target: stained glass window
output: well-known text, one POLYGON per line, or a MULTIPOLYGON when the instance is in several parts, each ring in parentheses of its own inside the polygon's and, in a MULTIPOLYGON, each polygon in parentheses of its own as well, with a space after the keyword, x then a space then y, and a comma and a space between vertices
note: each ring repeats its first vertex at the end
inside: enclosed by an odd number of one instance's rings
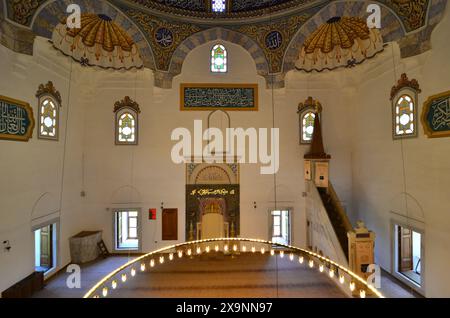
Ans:
POLYGON ((398 97, 394 106, 394 137, 414 136, 416 131, 415 124, 415 105, 414 101, 412 97, 406 94, 403 94, 398 97))
POLYGON ((226 8, 226 0, 212 0, 212 11, 217 13, 221 13, 225 12, 226 8))
POLYGON ((126 110, 118 114, 117 131, 117 144, 137 144, 137 131, 136 133, 137 126, 137 121, 136 114, 130 110, 126 110))
POLYGON ((303 114, 303 115, 301 119, 302 123, 301 132, 302 137, 301 140, 302 143, 310 143, 312 140, 313 135, 314 131, 314 122, 316 114, 312 111, 308 111, 303 114))
POLYGON ((223 73, 227 72, 227 51, 223 45, 215 45, 211 51, 211 71, 215 73, 223 73))
POLYGON ((51 97, 47 96, 43 96, 39 102, 39 126, 38 138, 43 139, 58 140, 58 130, 59 110, 59 106, 51 97))

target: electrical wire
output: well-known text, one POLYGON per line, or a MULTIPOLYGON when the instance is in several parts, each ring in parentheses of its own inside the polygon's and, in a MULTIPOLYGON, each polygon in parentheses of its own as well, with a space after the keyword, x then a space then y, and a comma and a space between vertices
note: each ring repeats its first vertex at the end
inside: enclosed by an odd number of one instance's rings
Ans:
MULTIPOLYGON (((407 225, 409 226, 409 211, 408 207, 407 190, 407 182, 405 157, 404 144, 404 138, 400 138, 401 151, 402 165, 403 188, 404 197, 405 201, 405 208, 407 225)), ((397 73, 397 71, 395 59, 394 46, 392 43, 391 48, 392 53, 393 69, 395 81, 394 82, 395 84, 398 78, 397 73)))
MULTIPOLYGON (((69 121, 70 109, 71 89, 73 68, 73 59, 70 59, 70 66, 69 81, 68 86, 67 109, 67 113, 65 123, 64 141, 63 152, 63 158, 61 176, 61 187, 60 191, 59 210, 59 216, 61 219, 62 215, 62 211, 63 197, 64 187, 65 167, 66 157, 67 147, 68 125, 69 121)), ((60 224, 62 223, 60 219, 60 224)))
MULTIPOLYGON (((272 57, 269 53, 269 66, 271 90, 272 117, 272 128, 271 141, 273 145, 276 142, 275 137, 276 114, 275 109, 275 89, 274 87, 275 75, 272 71, 271 67, 272 63, 272 57)), ((277 157, 275 154, 273 164, 274 168, 273 175, 274 197, 274 210, 277 210, 278 206, 277 201, 277 171, 274 170, 277 165, 276 158, 277 157)), ((275 260, 276 264, 276 293, 277 299, 279 296, 279 273, 278 260, 276 255, 275 260)), ((269 21, 271 27, 273 23, 272 11, 272 7, 270 7, 269 16, 269 21)), ((273 147, 274 150, 277 147, 273 147)))

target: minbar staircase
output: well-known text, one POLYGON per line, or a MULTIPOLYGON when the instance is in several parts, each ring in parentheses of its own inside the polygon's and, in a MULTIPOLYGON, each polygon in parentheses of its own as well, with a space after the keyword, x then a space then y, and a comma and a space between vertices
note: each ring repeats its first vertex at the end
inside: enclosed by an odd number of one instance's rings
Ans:
POLYGON ((347 232, 352 230, 352 226, 345 211, 340 202, 335 191, 330 183, 328 188, 317 188, 331 223, 334 229, 336 235, 341 245, 343 251, 348 261, 348 241, 347 232))

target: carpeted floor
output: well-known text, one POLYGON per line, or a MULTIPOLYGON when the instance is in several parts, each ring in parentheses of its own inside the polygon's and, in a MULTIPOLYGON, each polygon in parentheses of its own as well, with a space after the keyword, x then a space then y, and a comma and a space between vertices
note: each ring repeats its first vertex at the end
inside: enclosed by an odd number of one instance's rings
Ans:
MULTIPOLYGON (((119 284, 119 289, 110 292, 110 297, 215 297, 219 298, 236 297, 241 298, 288 297, 324 298, 345 296, 337 286, 324 275, 315 270, 311 270, 297 262, 292 262, 286 257, 282 259, 256 253, 238 256, 234 258, 227 256, 216 257, 184 258, 159 265, 149 271, 140 274, 139 269, 135 278, 129 279, 125 285, 119 284)), ((96 283, 103 277, 115 269, 132 259, 124 256, 114 256, 81 266, 81 289, 69 289, 66 283, 69 273, 62 272, 48 281, 45 288, 33 296, 39 298, 74 298, 81 297, 96 283)), ((387 297, 417 297, 417 295, 406 288, 390 277, 387 273, 383 271, 381 292, 387 297)))

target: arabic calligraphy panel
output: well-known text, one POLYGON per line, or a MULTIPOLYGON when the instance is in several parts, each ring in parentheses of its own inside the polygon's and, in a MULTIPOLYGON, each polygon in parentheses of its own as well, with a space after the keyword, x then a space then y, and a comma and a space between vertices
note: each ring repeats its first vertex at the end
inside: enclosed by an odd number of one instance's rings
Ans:
POLYGON ((425 133, 429 138, 446 137, 450 136, 450 91, 448 91, 443 93, 431 96, 428 99, 424 104, 422 116, 422 124, 423 124, 425 133))
POLYGON ((20 141, 27 141, 32 137, 33 129, 35 124, 33 112, 29 104, 24 102, 3 96, 0 95, 0 139, 20 141))
POLYGON ((246 111, 258 111, 258 84, 180 84, 180 100, 181 110, 211 110, 220 109, 246 111))

